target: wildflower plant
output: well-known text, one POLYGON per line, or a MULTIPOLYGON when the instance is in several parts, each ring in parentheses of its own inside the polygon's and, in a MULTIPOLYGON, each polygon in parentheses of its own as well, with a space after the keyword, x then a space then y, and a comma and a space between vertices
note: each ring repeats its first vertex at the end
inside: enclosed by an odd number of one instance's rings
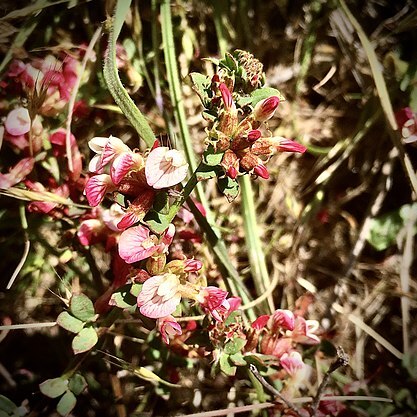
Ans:
MULTIPOLYGON (((321 330, 318 321, 305 317, 306 313, 281 308, 267 312, 253 309, 251 296, 239 274, 221 252, 219 272, 210 275, 211 262, 201 249, 210 239, 221 240, 209 219, 210 207, 194 199, 193 191, 207 181, 215 181, 219 190, 230 203, 239 195, 239 179, 247 175, 253 182, 270 178, 269 166, 278 152, 304 153, 307 148, 291 139, 274 135, 268 124, 285 98, 277 89, 267 86, 262 63, 249 52, 237 50, 219 59, 207 58, 215 70, 212 76, 194 72, 189 75, 189 80, 203 107, 202 114, 206 125, 204 148, 196 170, 186 153, 159 141, 118 78, 117 68, 128 67, 122 49, 115 44, 124 19, 122 2, 118 2, 115 18, 109 24, 109 40, 105 54, 104 78, 116 102, 143 140, 132 147, 117 133, 92 132, 85 147, 91 154, 82 156, 77 136, 71 132, 70 122, 65 129, 60 115, 65 109, 75 116, 77 108, 68 109, 76 82, 82 79, 80 65, 82 54, 76 59, 72 54, 59 57, 48 55, 43 59, 15 60, 10 63, 6 79, 26 100, 10 106, 3 118, 3 139, 18 160, 0 173, 0 187, 3 194, 29 200, 25 210, 65 223, 65 236, 73 250, 85 254, 94 266, 92 273, 100 284, 87 296, 82 289, 67 291, 61 298, 65 306, 55 323, 73 335, 71 345, 75 358, 64 375, 40 383, 40 392, 51 398, 60 398, 57 408, 61 415, 69 415, 86 385, 80 366, 84 356, 103 349, 105 335, 111 333, 118 317, 127 316, 136 319, 148 333, 149 351, 155 343, 161 352, 172 352, 187 360, 209 358, 212 378, 221 373, 231 378, 249 372, 252 366, 280 384, 282 394, 290 399, 309 392, 314 376, 311 360, 305 360, 303 347, 317 348, 321 341, 321 330), (98 252, 107 260, 105 285, 94 257, 98 252)), ((144 379, 169 385, 149 369, 143 367, 135 373, 144 379)), ((79 119, 85 118, 85 104, 78 102, 79 119)))

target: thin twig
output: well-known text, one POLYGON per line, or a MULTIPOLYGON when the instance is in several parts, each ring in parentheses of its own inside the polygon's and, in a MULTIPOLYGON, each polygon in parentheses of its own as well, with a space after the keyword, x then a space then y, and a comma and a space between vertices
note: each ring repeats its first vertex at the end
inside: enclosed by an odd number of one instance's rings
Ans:
POLYGON ((319 403, 326 387, 330 379, 331 374, 339 368, 346 366, 349 362, 349 358, 347 354, 346 354, 341 346, 337 346, 337 357, 334 362, 333 361, 328 370, 325 374, 311 405, 311 415, 314 417, 317 411, 319 403))
POLYGON ((6 289, 9 290, 13 284, 16 278, 20 272, 26 260, 29 253, 30 247, 30 242, 27 231, 28 227, 25 211, 25 206, 22 204, 20 204, 19 211, 21 220, 22 228, 24 232, 24 250, 21 259, 7 285, 6 289))
POLYGON ((255 365, 251 364, 250 363, 249 368, 250 370, 253 374, 266 389, 273 395, 278 398, 280 402, 284 403, 287 407, 287 408, 292 410, 296 415, 296 416, 301 417, 301 416, 294 404, 285 398, 280 392, 267 382, 264 378, 259 372, 255 365))

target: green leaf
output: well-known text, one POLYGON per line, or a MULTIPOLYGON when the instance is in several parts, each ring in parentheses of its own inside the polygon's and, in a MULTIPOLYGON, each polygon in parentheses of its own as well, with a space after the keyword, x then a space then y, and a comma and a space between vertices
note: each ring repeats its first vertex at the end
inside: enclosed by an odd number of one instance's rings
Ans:
POLYGON ((203 155, 203 159, 205 164, 209 166, 219 166, 223 158, 224 152, 216 153, 215 152, 213 145, 209 145, 205 151, 203 155))
POLYGON ((71 332, 75 333, 79 333, 83 327, 84 325, 83 321, 80 320, 76 318, 70 314, 67 311, 61 312, 57 318, 57 324, 63 328, 71 332))
POLYGON ((17 408, 17 407, 11 400, 4 396, 0 394, 0 411, 2 411, 6 413, 8 415, 14 412, 17 408))
POLYGON ((224 352, 227 354, 232 355, 237 353, 245 346, 246 342, 246 340, 238 337, 234 338, 225 344, 224 348, 224 352))
POLYGON ((242 314, 241 311, 237 310, 236 310, 229 314, 229 315, 224 322, 224 326, 228 326, 235 323, 236 321, 240 319, 242 314))
POLYGON ((198 170, 196 171, 196 175, 197 181, 201 181, 216 177, 220 171, 217 167, 214 167, 206 165, 201 163, 199 166, 198 170))
POLYGON ((172 217, 169 215, 158 212, 154 210, 150 210, 147 214, 144 219, 144 221, 150 229, 153 232, 159 234, 166 230, 170 223, 171 223, 172 217))
POLYGON ((87 296, 83 294, 73 295, 70 300, 70 310, 73 315, 80 320, 84 322, 94 319, 95 313, 94 306, 92 302, 87 296))
POLYGON ((206 103, 209 98, 207 91, 207 90, 210 86, 210 81, 209 77, 199 73, 195 72, 189 74, 188 78, 190 79, 193 86, 194 91, 197 93, 203 103, 206 103))
POLYGON ((94 347, 98 341, 98 337, 97 333, 95 329, 91 327, 87 327, 82 329, 79 334, 75 336, 72 342, 72 348, 75 354, 79 354, 87 351, 94 347))
POLYGON ((111 299, 111 304, 123 309, 133 307, 131 306, 136 306, 137 302, 137 298, 132 295, 131 290, 132 285, 128 284, 123 286, 119 288, 112 294, 111 299))
POLYGON ((136 299, 139 294, 143 286, 143 284, 136 284, 136 283, 131 285, 130 293, 131 293, 136 299))
POLYGON ((263 100, 272 96, 276 96, 278 97, 280 101, 285 101, 285 97, 280 93, 280 91, 274 88, 268 87, 265 87, 254 90, 251 94, 251 105, 254 106, 259 102, 263 100))
POLYGON ((233 362, 230 361, 230 357, 228 354, 222 353, 224 354, 221 354, 219 362, 220 370, 224 373, 229 376, 234 376, 236 372, 237 367, 231 363, 233 362))
POLYGON ((218 186, 220 190, 225 196, 229 202, 231 202, 238 196, 239 192, 239 186, 238 182, 226 176, 227 177, 221 178, 218 181, 218 186))
POLYGON ((60 396, 67 390, 68 386, 68 380, 60 377, 52 379, 49 379, 45 381, 39 385, 40 391, 46 396, 50 398, 56 398, 60 396))
POLYGON ((76 395, 78 395, 82 393, 85 389, 87 387, 87 383, 85 379, 82 375, 78 374, 74 374, 69 380, 69 382, 68 387, 70 391, 76 395))
POLYGON ((396 238, 399 232, 403 226, 403 220, 400 215, 399 211, 398 211, 388 213, 379 217, 371 219, 369 229, 369 233, 366 239, 376 250, 381 251, 386 249, 392 245, 396 242, 396 238))
POLYGON ((76 404, 77 400, 75 396, 71 391, 67 391, 60 400, 57 405, 57 411, 61 416, 65 417, 69 415, 74 408, 76 404))
POLYGON ((234 365, 239 366, 246 366, 247 364, 242 353, 240 352, 236 352, 238 353, 232 354, 230 356, 230 360, 234 365))

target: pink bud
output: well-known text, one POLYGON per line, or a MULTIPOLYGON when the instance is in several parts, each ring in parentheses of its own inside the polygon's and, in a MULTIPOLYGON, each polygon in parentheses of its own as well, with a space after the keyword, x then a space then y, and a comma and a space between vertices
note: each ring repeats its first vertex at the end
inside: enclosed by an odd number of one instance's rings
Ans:
POLYGON ((261 133, 260 131, 256 129, 257 130, 252 130, 249 132, 247 137, 250 142, 254 142, 261 137, 261 133))
POLYGON ((220 83, 219 88, 221 93, 225 108, 227 109, 231 109, 234 105, 232 95, 228 88, 227 88, 226 84, 222 83, 220 83))
POLYGON ((232 179, 236 179, 238 172, 234 166, 233 166, 229 167, 229 168, 226 173, 228 177, 230 177, 232 179))
POLYGON ((293 152, 304 153, 307 149, 306 147, 292 140, 283 138, 279 138, 281 139, 275 141, 275 139, 273 142, 279 152, 293 152))
POLYGON ((254 173, 260 177, 264 179, 268 179, 269 177, 269 173, 267 169, 263 164, 259 163, 254 169, 254 173))
POLYGON ((269 120, 273 115, 280 102, 279 98, 276 96, 271 96, 257 103, 254 109, 254 117, 256 121, 263 122, 269 120))

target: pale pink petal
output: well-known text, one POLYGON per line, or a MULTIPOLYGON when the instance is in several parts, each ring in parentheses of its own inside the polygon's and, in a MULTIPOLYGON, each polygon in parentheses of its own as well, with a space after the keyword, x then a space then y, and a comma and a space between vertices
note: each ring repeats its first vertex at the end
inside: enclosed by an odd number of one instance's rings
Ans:
POLYGON ((107 192, 113 191, 115 187, 114 186, 109 175, 105 174, 100 174, 91 177, 87 182, 85 188, 85 192, 88 202, 90 206, 94 207, 100 204, 104 198, 107 192))
POLYGON ((5 123, 5 129, 10 135, 17 136, 23 135, 29 132, 31 125, 31 121, 28 110, 22 106, 11 111, 7 116, 5 123))
POLYGON ((118 231, 126 229, 131 226, 132 226, 140 220, 138 214, 133 211, 129 211, 131 212, 127 212, 117 224, 118 231))
POLYGON ((128 263, 133 263, 147 258, 151 256, 159 249, 159 245, 152 244, 149 240, 149 229, 141 225, 132 227, 122 232, 119 241, 119 256, 128 263), (144 248, 143 244, 145 241, 147 243, 144 248))
POLYGON ((89 171, 93 173, 99 173, 103 170, 99 167, 101 167, 101 159, 100 155, 95 155, 90 161, 88 168, 89 171))
POLYGON ((100 154, 102 153, 105 146, 109 139, 110 138, 104 137, 94 137, 88 142, 88 146, 89 146, 91 150, 98 154, 100 154))
POLYGON ((175 226, 172 224, 170 224, 163 234, 161 238, 160 242, 167 247, 172 243, 175 233, 175 226))
POLYGON ((20 161, 11 169, 9 173, 5 174, 0 174, 0 188, 6 189, 20 182, 32 171, 34 164, 34 158, 25 158, 20 161))
POLYGON ((186 177, 188 170, 188 165, 179 151, 170 149, 166 147, 159 147, 152 150, 148 155, 145 166, 145 172, 147 183, 155 189, 160 189, 170 187, 179 183, 186 177))

